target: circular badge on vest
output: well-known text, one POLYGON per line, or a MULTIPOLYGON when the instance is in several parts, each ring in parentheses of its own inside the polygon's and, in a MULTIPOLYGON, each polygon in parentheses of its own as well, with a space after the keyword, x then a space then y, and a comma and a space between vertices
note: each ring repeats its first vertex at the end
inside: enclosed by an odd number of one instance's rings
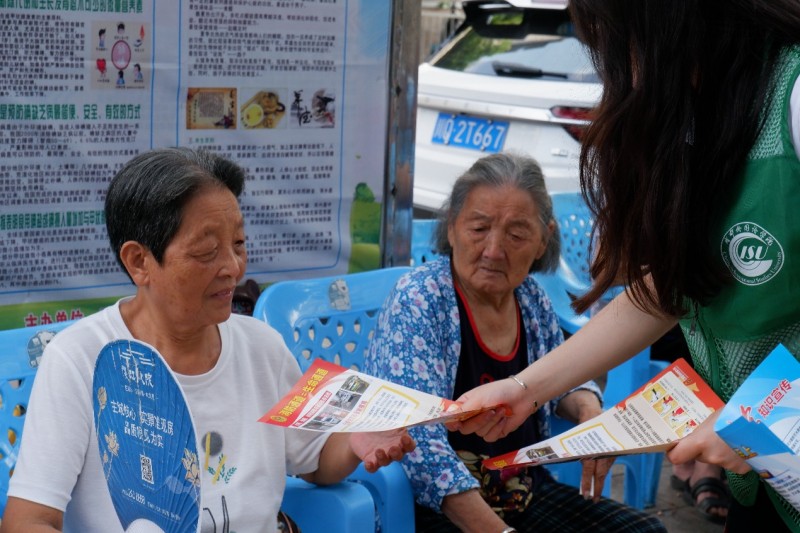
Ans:
POLYGON ((766 230, 757 224, 750 222, 742 222, 734 225, 724 234, 721 244, 721 252, 723 260, 735 278, 744 285, 759 285, 765 283, 775 276, 782 268, 784 261, 784 253, 781 244, 766 230))

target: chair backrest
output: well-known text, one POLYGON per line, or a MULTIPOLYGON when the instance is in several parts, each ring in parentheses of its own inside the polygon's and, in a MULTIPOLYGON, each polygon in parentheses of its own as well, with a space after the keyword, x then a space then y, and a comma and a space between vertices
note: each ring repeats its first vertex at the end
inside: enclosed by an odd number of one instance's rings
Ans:
POLYGON ((589 271, 591 259, 591 239, 594 226, 594 219, 592 214, 582 197, 580 192, 559 192, 551 194, 553 205, 554 217, 559 225, 561 240, 561 263, 559 269, 564 271, 561 275, 567 277, 569 282, 574 285, 574 290, 588 290, 591 284, 591 277, 589 271))
POLYGON ((253 316, 265 321, 281 334, 303 370, 307 369, 315 357, 343 366, 360 370, 370 341, 373 336, 378 313, 385 299, 401 275, 409 271, 411 267, 393 267, 383 269, 311 279, 279 281, 269 286, 263 291, 256 304, 253 316))
POLYGON ((434 231, 438 220, 434 219, 414 219, 412 222, 412 227, 411 248, 410 253, 412 262, 412 266, 416 266, 434 259, 439 256, 434 250, 434 231))
MULTIPOLYGON (((280 332, 304 372, 316 358, 361 370, 366 352, 373 337, 378 314, 385 300, 401 275, 411 270, 411 267, 394 267, 377 270, 322 278, 276 282, 263 291, 256 304, 253 316, 266 322, 280 332)), ((387 533, 406 533, 414 531, 414 516, 413 495, 409 481, 399 463, 394 463, 368 474, 362 465, 348 478, 364 484, 372 495, 375 507, 380 518, 381 530, 387 533)))
POLYGON ((9 481, 14 469, 19 450, 26 412, 34 378, 40 362, 43 349, 56 334, 75 320, 31 327, 0 331, 0 460, 0 515, 4 509, 9 481))
MULTIPOLYGON (((590 271, 592 252, 592 234, 594 230, 594 218, 580 192, 558 192, 552 194, 554 216, 559 225, 561 241, 561 254, 558 269, 552 274, 537 274, 536 278, 542 283, 553 301, 555 307, 561 309, 560 316, 564 329, 573 334, 588 318, 589 312, 583 316, 574 314, 568 307, 573 299, 584 294, 590 289, 592 282, 590 271), (565 299, 561 293, 567 294, 565 299)), ((598 304, 601 306, 611 300, 622 291, 623 287, 611 287, 601 298, 598 304)))

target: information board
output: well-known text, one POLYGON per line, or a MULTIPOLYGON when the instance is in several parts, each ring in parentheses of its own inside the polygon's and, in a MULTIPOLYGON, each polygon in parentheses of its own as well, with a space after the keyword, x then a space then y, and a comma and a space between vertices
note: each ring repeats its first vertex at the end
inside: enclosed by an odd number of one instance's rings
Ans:
POLYGON ((116 170, 135 155, 150 148, 176 145, 209 149, 228 156, 248 170, 248 177, 241 203, 246 221, 249 277, 261 284, 285 278, 329 275, 381 267, 386 227, 382 227, 395 167, 407 165, 409 148, 392 146, 414 136, 397 136, 392 99, 407 80, 393 83, 392 22, 398 7, 387 0, 0 0, 0 43, 8 53, 0 55, 0 244, 3 256, 0 274, 0 329, 80 318, 135 290, 114 259, 107 242, 103 209, 105 191, 116 170))

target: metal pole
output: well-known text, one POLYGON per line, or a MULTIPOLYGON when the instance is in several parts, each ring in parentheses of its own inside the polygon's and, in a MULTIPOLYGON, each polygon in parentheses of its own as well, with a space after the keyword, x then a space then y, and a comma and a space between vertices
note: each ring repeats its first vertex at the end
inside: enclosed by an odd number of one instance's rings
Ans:
POLYGON ((381 263, 383 267, 409 265, 412 220, 413 216, 412 200, 413 188, 415 130, 416 122, 416 94, 421 8, 419 0, 394 0, 392 14, 392 30, 390 46, 389 80, 389 130, 387 138, 387 164, 384 197, 385 201, 384 217, 382 223, 382 252, 381 263))

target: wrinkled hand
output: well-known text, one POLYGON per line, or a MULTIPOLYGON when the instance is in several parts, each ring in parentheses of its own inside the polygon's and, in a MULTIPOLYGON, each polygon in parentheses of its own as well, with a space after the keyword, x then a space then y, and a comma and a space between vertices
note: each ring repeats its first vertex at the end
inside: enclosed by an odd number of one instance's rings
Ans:
MULTIPOLYGON (((591 499, 595 502, 599 501, 602 493, 605 480, 616 458, 613 456, 596 459, 582 459, 582 473, 580 487, 580 492, 585 499, 591 499)), ((578 390, 568 395, 561 400, 562 407, 570 407, 579 424, 583 423, 594 418, 602 413, 602 407, 599 400, 595 394, 586 390, 578 390)))
POLYGON ((582 474, 580 486, 580 493, 587 499, 591 499, 595 502, 599 502, 602 493, 605 480, 615 460, 615 457, 605 457, 598 459, 587 459, 581 460, 582 466, 582 474))
POLYGON ((362 460, 367 471, 374 472, 379 468, 387 465, 394 461, 399 461, 407 453, 414 450, 416 446, 415 441, 411 438, 406 429, 399 429, 379 432, 356 433, 350 434, 350 445, 354 453, 362 460))
POLYGON ((489 410, 469 419, 447 423, 446 427, 451 431, 459 431, 464 434, 476 433, 490 443, 506 436, 522 424, 534 411, 533 401, 526 397, 526 390, 510 379, 502 379, 475 388, 462 395, 457 401, 464 411, 503 405, 509 409, 497 408, 489 410))
POLYGON ((679 441, 666 455, 669 461, 675 464, 685 463, 693 459, 706 463, 718 465, 737 474, 744 474, 751 470, 747 463, 726 444, 716 433, 713 428, 716 421, 720 414, 721 409, 710 416, 693 432, 679 441))

